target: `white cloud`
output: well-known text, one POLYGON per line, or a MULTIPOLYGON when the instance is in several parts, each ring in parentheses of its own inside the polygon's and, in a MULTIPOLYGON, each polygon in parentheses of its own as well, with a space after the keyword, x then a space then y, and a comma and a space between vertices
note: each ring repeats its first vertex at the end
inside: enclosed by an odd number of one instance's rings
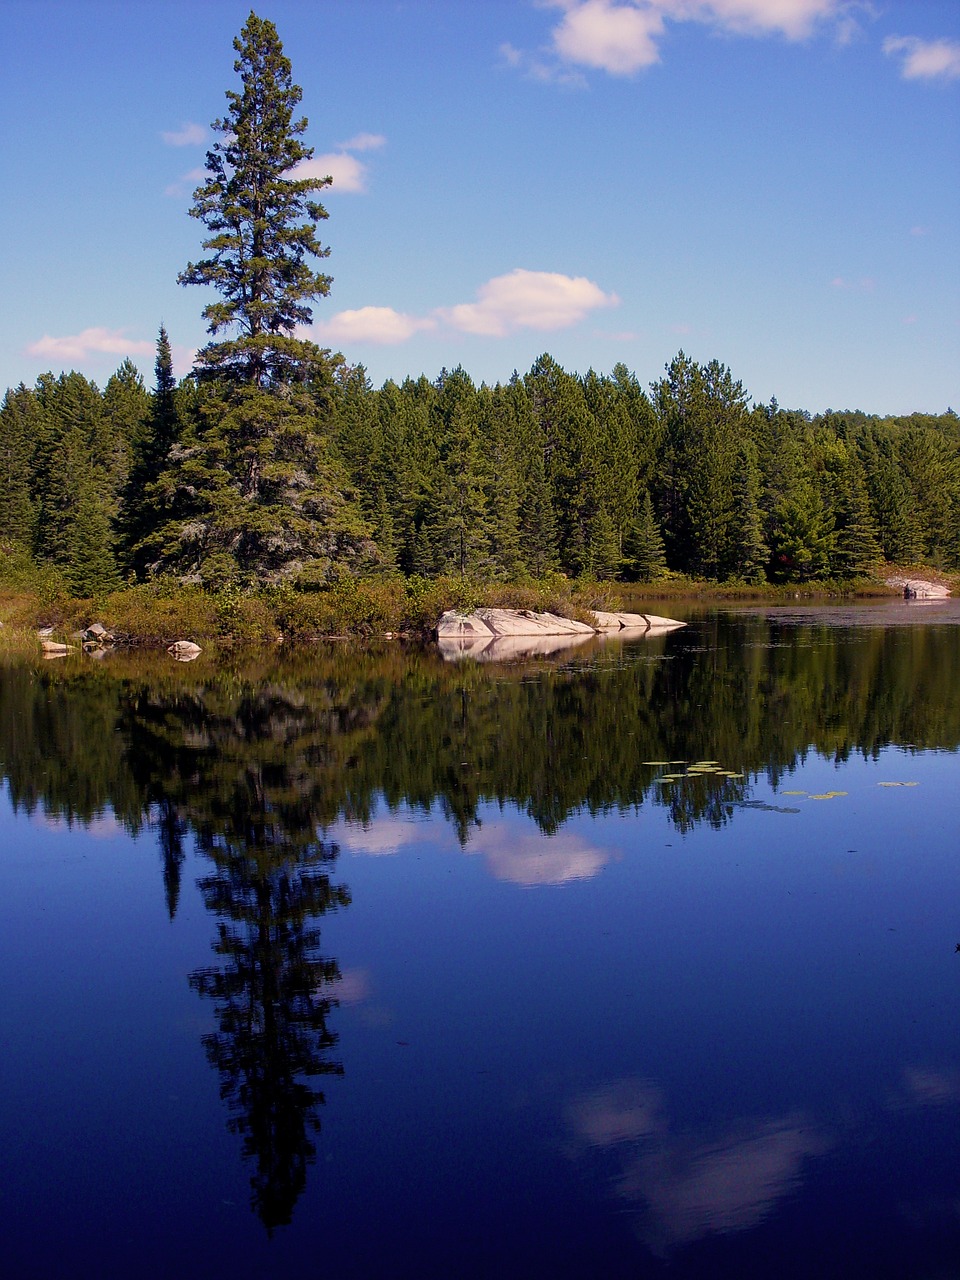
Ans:
POLYGON ((627 75, 659 61, 659 53, 654 39, 663 33, 663 17, 653 5, 616 4, 609 0, 586 0, 568 9, 561 23, 553 32, 553 46, 563 60, 607 71, 612 75, 627 75))
POLYGON ((419 332, 436 330, 442 323, 461 332, 484 336, 503 337, 522 329, 554 331, 575 325, 592 310, 619 305, 617 294, 607 294, 588 278, 518 268, 508 274, 491 279, 478 289, 476 301, 438 308, 427 316, 417 316, 385 306, 369 306, 339 312, 326 321, 314 324, 311 335, 331 343, 368 342, 385 345, 403 343, 419 332))
MULTIPOLYGON (((803 40, 829 24, 842 44, 850 41, 856 28, 850 16, 851 0, 546 0, 546 7, 563 9, 563 16, 551 33, 553 54, 560 62, 602 70, 613 76, 629 76, 660 61, 660 43, 669 23, 696 21, 728 33, 751 36, 778 35, 789 40, 803 40)), ((527 60, 512 45, 502 45, 500 53, 509 66, 525 66, 540 79, 561 79, 541 62, 527 60)))
POLYGON ((199 146, 204 144, 207 138, 207 131, 204 126, 196 123, 184 122, 179 130, 162 132, 160 136, 166 145, 177 147, 188 146, 199 146))
POLYGON ((525 328, 544 331, 554 331, 574 325, 594 309, 618 305, 620 299, 614 294, 604 293, 598 285, 586 278, 517 268, 510 273, 493 278, 478 289, 477 301, 439 309, 437 315, 453 327, 464 332, 487 336, 504 336, 525 328))
POLYGON ((201 166, 190 170, 181 175, 175 182, 168 185, 164 190, 164 196, 177 198, 182 196, 207 179, 208 175, 206 169, 201 166))
MULTIPOLYGON (((662 7, 668 16, 681 20, 689 18, 710 23, 722 29, 739 34, 759 35, 778 34, 794 41, 809 38, 820 25, 832 20, 841 20, 849 7, 845 0, 659 0, 658 7, 662 7)), ((844 21, 841 28, 841 38, 848 38, 848 24, 844 21)))
POLYGON ((849 279, 838 275, 831 280, 831 287, 840 291, 850 291, 868 293, 875 291, 876 281, 871 277, 863 277, 857 280, 849 279))
POLYGON ((45 335, 25 348, 26 354, 61 361, 78 361, 99 355, 124 356, 151 355, 155 349, 152 341, 128 339, 123 329, 111 330, 101 327, 93 327, 84 330, 78 334, 59 337, 45 335))
POLYGON ((322 179, 329 176, 333 179, 332 191, 336 193, 347 193, 354 194, 366 192, 367 186, 367 166, 355 156, 339 151, 325 154, 300 163, 294 171, 297 177, 309 177, 322 179))
POLYGON ((313 334, 328 342, 335 343, 368 342, 380 345, 395 345, 406 341, 418 332, 435 328, 437 323, 429 317, 417 317, 397 311, 391 307, 368 306, 357 309, 341 311, 325 322, 314 324, 313 334))
POLYGON ((361 152, 383 148, 387 140, 385 135, 366 132, 361 132, 348 140, 337 144, 339 151, 357 151, 361 152))
POLYGON ((904 79, 960 79, 960 42, 947 39, 927 40, 910 36, 905 37, 891 36, 884 41, 883 50, 887 56, 903 55, 901 74, 904 79))

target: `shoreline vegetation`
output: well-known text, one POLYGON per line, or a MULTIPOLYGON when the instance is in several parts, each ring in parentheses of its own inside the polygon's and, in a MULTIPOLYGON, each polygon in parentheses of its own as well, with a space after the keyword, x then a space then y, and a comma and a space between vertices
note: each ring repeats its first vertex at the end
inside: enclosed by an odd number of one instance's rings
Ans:
POLYGON ((153 390, 127 358, 102 389, 79 372, 47 373, 7 391, 0 404, 0 648, 31 647, 40 628, 64 644, 95 623, 124 644, 159 645, 179 640, 263 643, 324 636, 425 636, 448 608, 466 612, 480 606, 526 609, 584 619, 584 610, 631 611, 648 602, 848 598, 889 594, 887 566, 927 565, 940 575, 960 572, 960 419, 953 410, 882 417, 854 410, 819 413, 754 402, 724 364, 677 355, 648 388, 621 362, 608 373, 568 373, 546 353, 502 384, 475 383, 463 367, 374 387, 363 367, 302 337, 332 278, 314 269, 331 252, 316 237, 327 213, 318 198, 332 178, 302 177, 314 151, 303 143, 302 96, 273 24, 252 13, 234 43, 239 73, 189 213, 205 227, 201 256, 177 277, 218 295, 202 310, 210 337, 186 379, 176 381, 169 335, 159 326, 153 390))
POLYGON ((479 607, 523 609, 591 622, 592 610, 649 612, 658 604, 690 607, 739 602, 782 604, 902 598, 903 590, 886 579, 904 576, 941 584, 955 593, 960 587, 960 575, 943 573, 926 566, 886 566, 879 577, 777 584, 696 580, 676 574, 643 585, 566 579, 561 573, 515 583, 487 582, 456 576, 347 579, 331 587, 304 592, 283 584, 252 589, 210 588, 161 579, 87 597, 73 595, 63 575, 51 566, 36 566, 24 552, 0 545, 0 652, 5 656, 37 656, 41 650, 41 631, 48 639, 80 647, 85 629, 100 623, 116 647, 164 648, 178 640, 233 646, 354 639, 430 640, 442 613, 450 608, 466 614, 479 607))

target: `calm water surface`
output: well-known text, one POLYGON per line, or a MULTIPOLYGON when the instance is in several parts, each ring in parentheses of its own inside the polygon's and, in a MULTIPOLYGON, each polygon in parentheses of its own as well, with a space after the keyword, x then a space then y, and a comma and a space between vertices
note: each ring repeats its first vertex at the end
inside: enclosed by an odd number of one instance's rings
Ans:
POLYGON ((960 1277, 960 785, 960 607, 936 607, 706 613, 660 641, 597 645, 529 664, 448 663, 431 650, 205 656, 186 667, 157 656, 0 668, 0 1027, 1 1266, 6 1276, 734 1277, 960 1277))

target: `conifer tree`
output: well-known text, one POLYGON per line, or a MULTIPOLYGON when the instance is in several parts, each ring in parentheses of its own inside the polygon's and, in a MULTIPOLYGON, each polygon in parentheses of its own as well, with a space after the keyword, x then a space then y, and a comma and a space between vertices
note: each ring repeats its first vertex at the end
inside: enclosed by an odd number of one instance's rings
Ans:
POLYGON ((841 522, 837 532, 832 562, 835 572, 840 576, 849 577, 868 576, 875 573, 882 559, 882 551, 877 534, 877 527, 872 514, 866 486, 859 465, 853 464, 850 469, 847 493, 841 505, 841 522))
POLYGON ((313 270, 306 259, 328 254, 316 238, 316 224, 327 212, 312 196, 331 180, 296 177, 296 168, 314 153, 300 141, 308 122, 294 115, 302 96, 273 24, 251 13, 234 45, 242 90, 227 92, 229 114, 212 125, 223 136, 207 155, 208 180, 195 191, 192 212, 212 233, 203 245, 211 255, 186 267, 179 282, 214 286, 221 298, 203 310, 212 336, 228 329, 232 336, 210 343, 197 357, 195 377, 213 387, 202 403, 199 419, 170 455, 171 466, 158 484, 165 501, 185 509, 162 530, 152 568, 171 568, 187 578, 214 583, 229 579, 274 581, 299 575, 309 565, 312 580, 323 580, 337 562, 355 557, 366 541, 366 530, 327 427, 333 422, 331 353, 293 335, 296 327, 312 320, 311 301, 328 293, 330 278, 313 270))
POLYGON ((520 529, 521 473, 516 426, 509 397, 504 394, 504 389, 499 384, 494 388, 480 387, 480 412, 483 447, 489 459, 487 502, 490 518, 490 553, 493 570, 509 579, 515 579, 521 570, 522 560, 520 529))
POLYGON ((763 581, 765 567, 769 558, 769 549, 763 538, 761 513, 758 498, 759 478, 755 449, 751 440, 746 440, 740 445, 733 485, 732 513, 728 541, 726 569, 729 575, 747 582, 763 581))
POLYGON ((212 335, 235 329, 235 338, 209 344, 198 356, 198 375, 256 385, 287 384, 310 376, 323 354, 314 344, 293 338, 295 327, 311 323, 311 300, 328 295, 331 278, 310 268, 307 258, 328 256, 316 237, 316 223, 328 217, 325 208, 312 197, 333 180, 295 176, 296 166, 311 158, 314 150, 301 142, 308 120, 294 117, 302 97, 274 25, 252 12, 234 45, 238 56, 233 68, 241 77, 242 91, 226 91, 230 111, 211 125, 222 137, 206 155, 207 179, 195 192, 191 216, 203 222, 212 234, 202 245, 211 255, 187 266, 179 278, 181 284, 212 285, 222 297, 203 309, 212 335))
POLYGON ((14 541, 27 549, 32 549, 35 526, 35 511, 31 481, 31 461, 34 444, 36 421, 39 412, 34 393, 21 383, 16 390, 8 390, 0 407, 0 542, 14 541))
POLYGON ((152 537, 172 514, 157 483, 183 430, 169 339, 165 326, 161 324, 156 345, 155 386, 150 413, 133 443, 130 471, 122 497, 118 522, 126 553, 126 563, 140 574, 152 555, 152 537))
POLYGON ((433 428, 439 443, 439 469, 431 486, 426 522, 433 553, 434 568, 439 572, 456 572, 462 575, 489 569, 490 516, 488 507, 489 461, 484 455, 479 427, 479 406, 476 388, 462 367, 450 373, 444 372, 442 385, 433 407, 433 428))
POLYGON ((656 518, 649 491, 645 490, 636 521, 628 534, 624 549, 624 562, 629 577, 640 582, 651 582, 665 575, 667 564, 664 544, 656 518))

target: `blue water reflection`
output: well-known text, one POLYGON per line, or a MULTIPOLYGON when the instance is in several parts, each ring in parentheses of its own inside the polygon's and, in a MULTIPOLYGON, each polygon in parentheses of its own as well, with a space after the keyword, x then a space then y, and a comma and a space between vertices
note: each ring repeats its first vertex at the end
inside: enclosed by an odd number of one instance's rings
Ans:
MULTIPOLYGON (((411 703, 385 693, 420 674, 327 680, 321 694, 271 687, 269 714, 212 685, 202 699, 142 682, 108 704, 126 774, 88 778, 85 820, 67 822, 57 765, 29 802, 8 750, 4 768, 13 775, 0 803, 0 1147, 5 1152, 4 1249, 12 1275, 166 1276, 226 1272, 237 1277, 320 1271, 337 1276, 938 1276, 955 1274, 960 1251, 956 709, 939 698, 929 714, 936 725, 922 748, 913 741, 925 724, 916 705, 909 741, 883 724, 870 748, 776 754, 785 719, 801 721, 802 740, 828 731, 839 741, 846 727, 802 720, 830 698, 806 670, 786 711, 761 711, 772 766, 742 736, 698 743, 682 764, 646 764, 632 802, 563 795, 563 820, 544 824, 544 805, 509 797, 522 766, 503 735, 500 771, 485 761, 474 783, 453 721, 448 789, 431 796, 411 772, 426 740, 411 703), (670 769, 694 802, 666 800, 656 779, 670 769), (711 756, 738 778, 687 776, 688 767, 711 756), (162 724, 172 762, 145 772, 162 724)), ((567 687, 554 671, 523 675, 532 724, 538 689, 549 695, 558 744, 605 716, 603 668, 578 672, 567 687)), ((702 632, 663 661, 716 672, 719 658, 702 632)), ((450 704, 463 715, 463 688, 506 723, 495 674, 458 688, 450 704)), ((84 693, 65 678, 43 690, 66 717, 84 693)), ((673 755, 674 739, 639 748, 643 760, 673 755)), ((688 697, 693 687, 672 674, 672 697, 688 697)), ((781 660, 801 663, 780 634, 781 660)))

